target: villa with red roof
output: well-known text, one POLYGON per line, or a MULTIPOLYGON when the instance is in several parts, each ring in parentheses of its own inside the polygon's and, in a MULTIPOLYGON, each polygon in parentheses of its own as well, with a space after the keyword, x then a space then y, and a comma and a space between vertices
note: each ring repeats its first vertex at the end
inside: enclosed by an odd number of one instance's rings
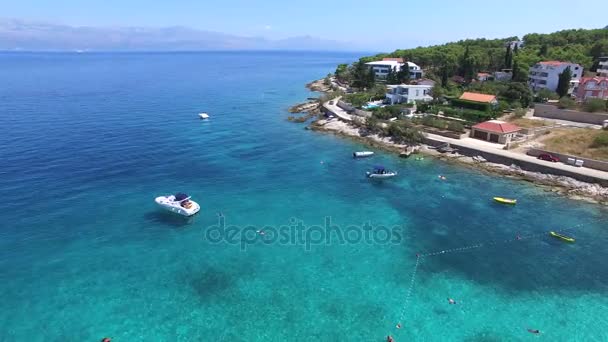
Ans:
POLYGON ((578 83, 583 74, 583 68, 581 65, 574 63, 558 61, 543 61, 536 64, 529 69, 528 85, 535 91, 545 88, 552 91, 556 91, 558 84, 560 74, 564 72, 565 69, 569 67, 572 76, 571 81, 570 92, 572 92, 578 83))
POLYGON ((577 91, 576 95, 577 99, 583 101, 589 98, 608 99, 608 77, 583 77, 580 81, 577 91))
POLYGON ((521 128, 513 124, 498 120, 489 120, 472 126, 470 136, 477 139, 493 142, 493 143, 506 144, 510 142, 517 134, 517 132, 521 130, 521 128))

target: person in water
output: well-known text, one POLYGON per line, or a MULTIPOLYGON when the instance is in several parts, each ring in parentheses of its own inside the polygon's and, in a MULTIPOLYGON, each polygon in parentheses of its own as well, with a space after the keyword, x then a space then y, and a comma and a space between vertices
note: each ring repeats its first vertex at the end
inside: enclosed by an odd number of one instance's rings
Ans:
POLYGON ((535 334, 540 334, 540 330, 536 329, 527 329, 528 332, 535 334))
POLYGON ((105 337, 100 341, 103 342, 111 342, 111 339, 107 337, 105 337))
POLYGON ((450 305, 451 304, 457 304, 457 303, 454 299, 450 298, 447 298, 450 305))
POLYGON ((387 338, 387 342, 394 342, 394 340, 392 336, 390 335, 388 335, 387 338))

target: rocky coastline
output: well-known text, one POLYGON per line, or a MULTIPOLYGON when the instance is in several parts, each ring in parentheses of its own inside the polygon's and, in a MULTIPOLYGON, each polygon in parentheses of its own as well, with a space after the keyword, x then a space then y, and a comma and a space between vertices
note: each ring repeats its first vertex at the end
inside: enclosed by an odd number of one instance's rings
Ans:
MULTIPOLYGON (((546 191, 563 195, 569 198, 608 206, 608 188, 596 184, 579 181, 569 177, 526 171, 514 165, 509 166, 484 161, 458 154, 442 154, 429 146, 422 145, 418 153, 451 163, 488 173, 527 181, 541 187, 546 191)), ((407 146, 393 143, 389 138, 372 135, 362 137, 359 133, 359 129, 345 122, 334 119, 320 119, 309 125, 312 130, 334 134, 341 137, 346 137, 369 146, 385 150, 394 153, 402 153, 407 146)))

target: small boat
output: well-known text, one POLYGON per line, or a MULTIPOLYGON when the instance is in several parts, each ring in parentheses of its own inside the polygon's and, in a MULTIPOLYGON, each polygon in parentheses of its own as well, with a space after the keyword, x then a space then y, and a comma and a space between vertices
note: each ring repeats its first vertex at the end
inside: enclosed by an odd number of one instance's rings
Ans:
POLYGON ((397 173, 386 169, 382 166, 376 166, 373 171, 369 172, 369 171, 366 173, 368 178, 379 178, 377 179, 391 178, 397 175, 397 173))
POLYGON ((353 155, 354 158, 362 158, 369 157, 375 154, 371 151, 360 151, 358 152, 354 152, 353 155))
POLYGON ((494 201, 499 202, 497 203, 508 204, 514 205, 518 202, 517 201, 516 199, 510 199, 499 197, 493 197, 494 201))
POLYGON ((186 194, 182 193, 178 193, 174 195, 160 196, 155 199, 155 202, 160 206, 166 210, 170 211, 183 216, 191 216, 199 212, 200 208, 199 204, 191 200, 191 197, 186 194))
POLYGON ((200 118, 201 119, 205 120, 209 118, 209 115, 208 114, 203 112, 204 113, 200 113, 198 114, 200 118))
POLYGON ((552 231, 550 233, 551 237, 552 236, 560 239, 567 242, 575 242, 575 239, 571 237, 566 236, 556 232, 552 231))

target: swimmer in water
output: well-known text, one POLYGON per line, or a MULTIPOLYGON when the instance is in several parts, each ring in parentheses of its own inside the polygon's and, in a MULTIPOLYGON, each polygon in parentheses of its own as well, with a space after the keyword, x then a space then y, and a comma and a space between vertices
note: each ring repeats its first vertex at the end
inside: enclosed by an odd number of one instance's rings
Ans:
POLYGON ((447 298, 450 305, 451 304, 457 304, 457 303, 454 299, 450 298, 447 298))
POLYGON ((540 330, 536 329, 527 329, 528 332, 535 334, 540 334, 540 330))
POLYGON ((444 177, 446 176, 440 175, 437 177, 441 180, 445 180, 448 178, 444 177))
POLYGON ((106 337, 105 337, 100 341, 103 342, 111 342, 111 339, 106 337))
POLYGON ((392 336, 388 335, 387 338, 387 342, 394 342, 394 338, 393 340, 392 336))

